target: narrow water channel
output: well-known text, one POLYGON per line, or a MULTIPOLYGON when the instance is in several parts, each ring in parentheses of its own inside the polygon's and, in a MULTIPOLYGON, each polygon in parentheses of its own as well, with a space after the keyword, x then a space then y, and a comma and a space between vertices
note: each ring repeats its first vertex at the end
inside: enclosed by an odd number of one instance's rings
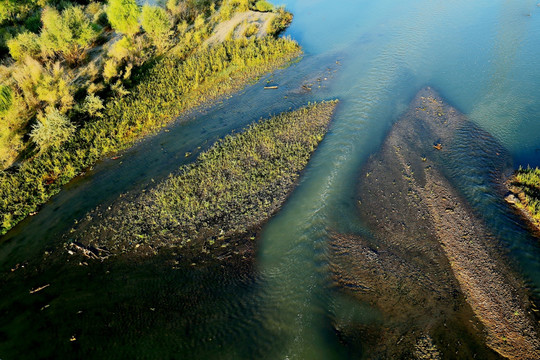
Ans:
MULTIPOLYGON (((535 1, 478 0, 474 1, 411 0, 400 2, 385 0, 372 1, 286 0, 285 4, 296 16, 287 34, 301 43, 306 55, 301 61, 270 76, 280 89, 273 91, 262 90, 267 78, 202 113, 193 114, 122 154, 119 160, 104 160, 84 176, 71 182, 35 216, 28 218, 0 240, 0 269, 5 276, 0 304, 0 358, 185 358, 260 358, 305 359, 360 358, 368 343, 360 343, 356 349, 343 348, 332 326, 337 320, 367 323, 386 321, 376 310, 343 297, 332 285, 328 266, 327 235, 333 231, 359 233, 366 231, 356 215, 356 184, 362 165, 379 147, 388 131, 420 89, 429 84, 478 126, 492 134, 510 153, 515 165, 540 166, 540 66, 540 10, 535 1), (270 114, 305 105, 310 101, 335 98, 341 101, 327 137, 315 153, 298 186, 281 211, 263 229, 256 258, 248 270, 190 269, 174 270, 160 266, 159 258, 136 267, 132 264, 66 264, 37 269, 23 282, 13 283, 10 271, 16 264, 35 259, 64 241, 75 221, 97 207, 104 209, 125 193, 143 191, 195 157, 198 152, 226 134, 270 114), (29 298, 28 289, 50 282, 49 291, 29 298), (302 84, 312 84, 312 92, 301 91, 302 84), (68 341, 75 334, 78 341, 68 341)), ((540 242, 530 236, 488 183, 486 165, 457 156, 450 166, 452 181, 510 253, 510 259, 525 278, 535 295, 540 298, 540 242)))

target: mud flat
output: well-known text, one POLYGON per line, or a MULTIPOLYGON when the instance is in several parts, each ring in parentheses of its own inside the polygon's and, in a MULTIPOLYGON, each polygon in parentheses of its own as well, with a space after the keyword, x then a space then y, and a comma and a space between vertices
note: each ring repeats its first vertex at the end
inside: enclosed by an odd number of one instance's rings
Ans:
MULTIPOLYGON (((456 138, 469 128, 481 135, 459 151, 480 147, 486 154, 491 150, 482 148, 497 142, 488 134, 480 131, 456 110, 444 102, 434 90, 426 88, 417 94, 406 114, 394 125, 379 152, 369 160, 360 176, 359 189, 359 215, 372 233, 364 236, 350 235, 333 235, 331 248, 332 264, 336 282, 350 294, 378 308, 388 319, 384 326, 376 329, 359 326, 355 329, 336 326, 347 341, 354 341, 354 333, 371 334, 376 345, 369 355, 374 357, 459 358, 487 358, 540 359, 540 345, 537 319, 532 316, 532 306, 523 284, 506 263, 496 246, 497 242, 446 176, 446 163, 456 155, 456 138)), ((496 148, 490 156, 494 163, 493 168, 502 169, 509 160, 496 148)))

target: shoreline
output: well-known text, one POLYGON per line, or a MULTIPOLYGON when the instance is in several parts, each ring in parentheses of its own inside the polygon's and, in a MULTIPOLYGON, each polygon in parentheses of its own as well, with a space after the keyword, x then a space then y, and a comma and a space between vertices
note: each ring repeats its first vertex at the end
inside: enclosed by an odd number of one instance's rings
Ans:
MULTIPOLYGON (((233 64, 224 72, 206 81, 199 87, 188 93, 183 99, 186 108, 178 110, 172 115, 162 116, 158 119, 147 119, 152 121, 141 128, 116 144, 119 132, 116 125, 112 126, 113 136, 96 134, 96 140, 92 140, 98 145, 90 145, 88 157, 82 159, 82 164, 78 164, 72 160, 63 161, 63 153, 43 156, 24 165, 15 172, 3 171, 1 181, 6 186, 15 182, 27 183, 31 182, 29 191, 30 195, 35 192, 42 193, 39 200, 34 197, 28 197, 26 203, 8 201, 3 210, 3 223, 0 229, 0 236, 4 234, 29 214, 38 211, 39 207, 60 191, 62 187, 86 169, 98 161, 128 148, 145 137, 151 136, 167 125, 172 123, 182 116, 192 114, 211 106, 222 99, 235 93, 254 82, 260 77, 289 65, 301 56, 302 52, 299 46, 291 40, 268 38, 261 40, 251 40, 255 41, 272 41, 276 47, 278 43, 293 44, 293 48, 285 54, 262 63, 242 69, 236 69, 233 64), (61 163, 63 167, 71 169, 59 175, 49 183, 47 171, 41 175, 46 178, 31 180, 24 178, 23 170, 34 172, 31 167, 36 160, 39 164, 35 165, 37 171, 44 166, 49 167, 49 163, 61 163), (45 180, 45 185, 41 184, 45 180), (14 210, 9 210, 10 206, 14 210)), ((0 193, 4 193, 6 199, 10 199, 10 193, 15 190, 10 188, 4 189, 0 187, 0 193)), ((129 128, 139 129, 139 125, 127 127, 128 135, 133 130, 129 128)), ((95 124, 90 123, 85 127, 91 129, 95 124)), ((66 147, 71 148, 72 144, 67 143, 66 147)), ((85 146, 80 149, 85 152, 85 146)), ((24 192, 20 196, 25 197, 24 192)))

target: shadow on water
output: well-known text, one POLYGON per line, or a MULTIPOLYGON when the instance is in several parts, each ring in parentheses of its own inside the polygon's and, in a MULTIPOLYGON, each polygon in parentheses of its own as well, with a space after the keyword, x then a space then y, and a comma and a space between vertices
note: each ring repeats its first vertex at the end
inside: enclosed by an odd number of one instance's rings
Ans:
POLYGON ((0 252, 0 269, 7 269, 31 256, 42 252, 48 247, 53 247, 57 239, 85 214, 99 205, 104 209, 115 200, 120 194, 132 191, 138 192, 158 182, 183 165, 195 160, 199 152, 203 151, 219 139, 232 131, 239 130, 258 119, 302 106, 311 101, 316 101, 328 98, 330 82, 339 68, 335 63, 336 55, 328 57, 311 57, 262 79, 257 83, 207 109, 183 117, 154 136, 140 142, 132 148, 123 152, 117 160, 105 159, 84 175, 67 184, 61 192, 42 207, 37 215, 27 218, 1 239, 2 245, 0 252), (263 87, 268 80, 280 85, 278 90, 264 90, 263 87), (311 90, 305 90, 301 85, 311 85, 311 90))
POLYGON ((286 69, 278 71, 239 93, 209 108, 185 117, 154 136, 144 140, 121 154, 118 160, 106 159, 82 176, 70 183, 35 215, 22 222, 3 238, 0 250, 1 267, 4 274, 0 283, 2 293, 11 295, 2 299, 0 309, 3 321, 0 327, 0 356, 8 358, 88 357, 105 358, 161 358, 173 356, 196 358, 218 357, 227 359, 272 357, 280 348, 275 344, 286 344, 288 340, 265 323, 272 321, 261 316, 263 304, 257 304, 266 280, 254 269, 251 259, 232 264, 211 264, 200 267, 189 264, 171 265, 166 256, 131 262, 125 260, 98 262, 68 256, 62 245, 76 221, 95 208, 106 209, 130 194, 136 194, 153 186, 183 165, 192 161, 218 139, 259 119, 328 98, 332 80, 339 69, 335 55, 321 57, 308 57, 286 69), (280 85, 277 90, 268 91, 262 88, 269 81, 280 85), (263 329, 255 343, 252 329, 263 329), (47 284, 51 285, 36 293, 29 292, 47 284), (21 348, 37 350, 21 354, 21 348))
POLYGON ((46 269, 41 273, 29 268, 17 270, 2 280, 2 292, 11 296, 2 296, 1 305, 3 322, 0 328, 0 352, 4 358, 32 359, 41 358, 131 358, 145 359, 189 357, 194 358, 221 358, 228 359, 247 358, 258 354, 257 358, 271 354, 274 350, 269 344, 277 339, 275 334, 269 332, 256 344, 250 341, 247 329, 262 326, 257 315, 260 306, 253 294, 262 285, 253 274, 253 265, 250 260, 199 267, 188 264, 172 269, 168 262, 169 256, 160 256, 145 260, 131 261, 124 259, 115 262, 93 263, 87 266, 74 263, 74 258, 63 253, 53 255, 38 266, 46 269), (51 285, 36 294, 29 294, 29 289, 34 289, 46 283, 51 285), (238 342, 246 345, 238 348, 238 342))

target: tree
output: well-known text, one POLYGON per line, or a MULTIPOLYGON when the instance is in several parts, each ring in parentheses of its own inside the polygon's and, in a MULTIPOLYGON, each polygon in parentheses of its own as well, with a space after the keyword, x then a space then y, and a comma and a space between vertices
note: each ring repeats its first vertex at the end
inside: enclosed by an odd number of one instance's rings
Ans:
POLYGON ((139 30, 139 25, 138 21, 140 10, 135 0, 109 0, 108 6, 106 12, 111 26, 118 32, 131 36, 135 35, 139 30))
POLYGON ((12 71, 12 77, 14 81, 14 85, 18 88, 29 108, 37 110, 46 106, 60 108, 63 113, 67 112, 73 105, 73 101, 74 86, 70 75, 59 62, 43 67, 37 60, 27 57, 24 61, 18 64, 12 71))
POLYGON ((52 146, 58 147, 72 136, 75 131, 75 127, 64 114, 55 109, 44 116, 40 117, 39 122, 33 126, 30 135, 31 139, 38 145, 41 151, 42 151, 52 146))
POLYGON ((142 9, 141 25, 158 49, 162 49, 168 45, 168 37, 171 25, 171 22, 164 8, 156 6, 144 5, 142 9))
POLYGON ((16 61, 21 60, 28 56, 35 58, 38 57, 41 50, 39 36, 33 33, 29 32, 24 32, 19 34, 14 38, 8 40, 7 45, 9 49, 10 54, 16 61))
POLYGON ((73 64, 80 61, 92 42, 96 39, 100 32, 99 26, 93 24, 89 15, 85 13, 82 7, 78 6, 70 6, 60 14, 56 9, 48 7, 44 9, 42 17, 43 26, 40 41, 44 51, 49 57, 57 53, 61 53, 67 61, 73 64))

